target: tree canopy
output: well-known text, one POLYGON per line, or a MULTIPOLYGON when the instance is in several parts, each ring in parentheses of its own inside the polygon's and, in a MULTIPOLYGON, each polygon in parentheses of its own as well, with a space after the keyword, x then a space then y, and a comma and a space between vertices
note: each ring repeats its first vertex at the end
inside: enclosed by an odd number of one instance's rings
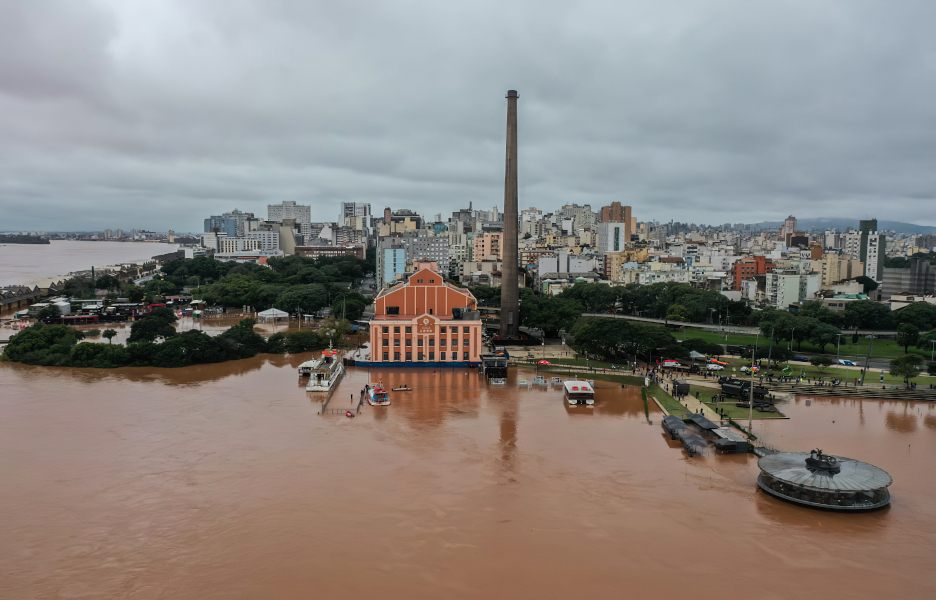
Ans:
POLYGON ((910 383, 910 380, 920 374, 923 361, 922 357, 915 354, 907 354, 898 358, 894 359, 890 362, 890 374, 902 378, 908 387, 910 383))
POLYGON ((623 361, 636 355, 642 356, 647 360, 654 358, 686 358, 689 354, 689 348, 678 344, 673 336, 662 326, 619 319, 595 318, 586 323, 575 335, 574 343, 575 347, 609 361, 623 361))

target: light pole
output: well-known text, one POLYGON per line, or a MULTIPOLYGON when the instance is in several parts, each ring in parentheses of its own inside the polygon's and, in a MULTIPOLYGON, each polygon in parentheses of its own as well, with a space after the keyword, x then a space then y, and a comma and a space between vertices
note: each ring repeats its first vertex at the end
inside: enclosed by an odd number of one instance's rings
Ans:
POLYGON ((936 340, 932 340, 934 341, 931 341, 932 345, 933 345, 931 349, 931 361, 935 360, 934 359, 934 352, 936 352, 936 340))
POLYGON ((837 333, 837 358, 836 365, 838 365, 838 361, 840 360, 840 339, 844 334, 839 333, 838 335, 837 333))
POLYGON ((713 308, 711 308, 709 309, 710 315, 710 323, 714 324, 713 316, 713 312, 717 309, 713 308))
MULTIPOLYGON (((753 411, 753 399, 754 377, 754 372, 752 368, 750 372, 751 378, 751 383, 749 401, 749 436, 753 431, 752 427, 753 411)), ((752 367, 754 363, 754 358, 757 348, 759 337, 759 330, 756 335, 754 350, 752 350, 752 367)))
POLYGON ((795 332, 795 325, 791 330, 791 340, 789 346, 790 351, 792 351, 792 347, 793 339, 794 339, 793 332, 795 332))

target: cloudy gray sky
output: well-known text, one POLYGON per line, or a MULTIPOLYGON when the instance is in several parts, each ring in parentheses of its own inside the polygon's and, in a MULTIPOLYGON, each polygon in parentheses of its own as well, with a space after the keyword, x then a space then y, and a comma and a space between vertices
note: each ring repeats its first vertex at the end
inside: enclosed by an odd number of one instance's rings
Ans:
POLYGON ((613 200, 632 205, 637 218, 718 223, 819 216, 891 219, 936 226, 936 3, 931 1, 789 0, 520 1, 190 0, 0 0, 0 230, 129 228, 199 230, 204 216, 235 208, 265 215, 266 203, 293 200, 313 205, 314 219, 335 220, 339 201, 369 201, 375 210, 409 207, 429 216, 473 203, 475 207, 502 206, 506 89, 519 89, 520 206, 552 210, 567 202, 590 203, 594 209, 613 200))

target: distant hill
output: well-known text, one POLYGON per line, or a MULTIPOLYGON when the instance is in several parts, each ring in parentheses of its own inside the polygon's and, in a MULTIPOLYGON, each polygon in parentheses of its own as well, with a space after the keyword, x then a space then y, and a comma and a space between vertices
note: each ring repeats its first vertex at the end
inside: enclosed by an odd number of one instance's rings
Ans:
MULTIPOLYGON (((819 230, 836 229, 843 232, 852 229, 857 230, 859 219, 845 218, 816 218, 812 219, 797 219, 797 229, 807 231, 813 227, 819 230)), ((878 220, 878 230, 891 230, 898 233, 913 234, 921 234, 936 233, 936 227, 892 221, 878 220)), ((755 225, 767 228, 778 228, 783 225, 783 221, 765 221, 755 225)))

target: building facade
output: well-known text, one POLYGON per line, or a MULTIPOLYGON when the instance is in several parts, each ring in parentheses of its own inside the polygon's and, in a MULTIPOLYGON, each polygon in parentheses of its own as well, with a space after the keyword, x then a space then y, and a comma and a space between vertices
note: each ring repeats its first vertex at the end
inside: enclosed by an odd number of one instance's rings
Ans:
POLYGON ((481 323, 476 300, 469 291, 445 283, 442 275, 428 267, 421 267, 408 277, 405 283, 380 292, 375 300, 375 314, 370 323, 371 364, 385 366, 471 366, 479 363, 482 348, 481 323))
POLYGON ((598 224, 598 252, 602 255, 609 252, 620 252, 624 250, 629 241, 629 224, 620 222, 603 222, 598 224))
POLYGON ((735 261, 732 265, 732 290, 741 291, 742 282, 746 279, 759 275, 763 275, 773 270, 777 266, 772 262, 768 261, 766 257, 761 255, 757 255, 750 258, 745 258, 735 261))
POLYGON ((272 221, 281 222, 285 219, 292 219, 298 224, 307 223, 311 223, 311 207, 308 205, 299 205, 294 201, 285 201, 279 204, 272 204, 268 205, 268 221, 272 221))

